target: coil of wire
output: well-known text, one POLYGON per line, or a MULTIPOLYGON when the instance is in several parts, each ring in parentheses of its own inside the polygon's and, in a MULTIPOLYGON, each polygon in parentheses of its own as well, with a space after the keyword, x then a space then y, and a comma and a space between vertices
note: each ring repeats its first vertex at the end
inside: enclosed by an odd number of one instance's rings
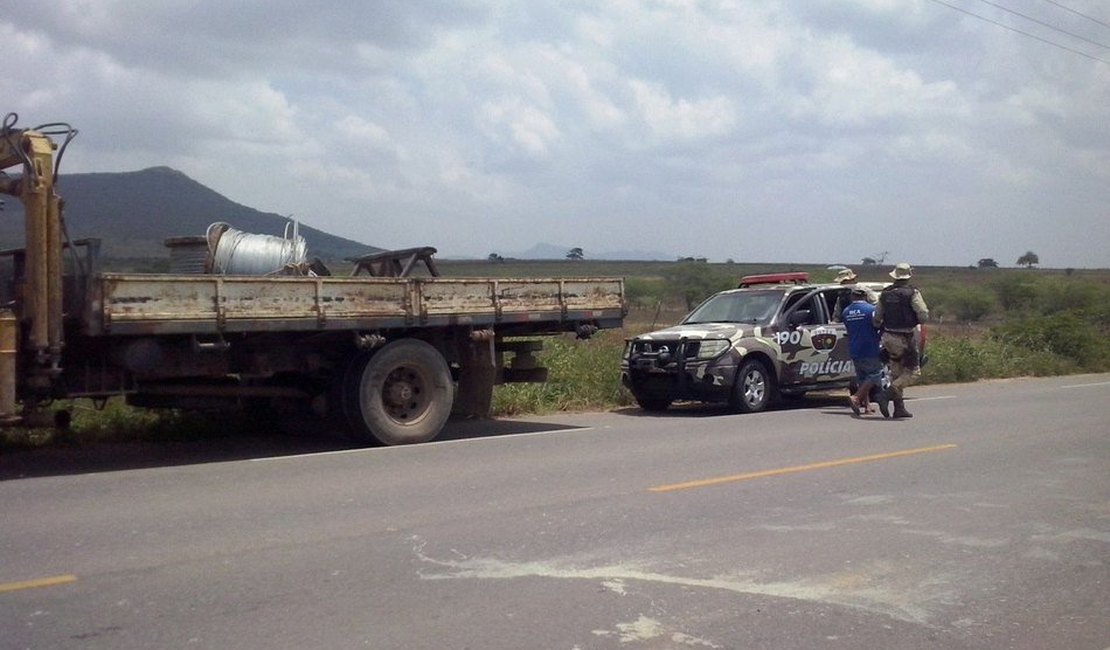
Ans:
POLYGON ((295 221, 287 224, 284 237, 249 233, 238 230, 223 222, 217 222, 210 225, 206 234, 212 259, 212 273, 224 275, 268 275, 284 273, 289 269, 304 266, 307 254, 306 241, 298 234, 298 225, 295 221))

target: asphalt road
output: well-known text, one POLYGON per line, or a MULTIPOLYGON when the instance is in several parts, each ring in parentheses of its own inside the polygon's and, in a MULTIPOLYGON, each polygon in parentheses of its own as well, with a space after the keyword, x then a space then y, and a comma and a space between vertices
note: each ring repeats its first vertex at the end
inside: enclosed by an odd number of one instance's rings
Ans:
POLYGON ((215 440, 201 445, 107 446, 0 455, 0 648, 471 648, 475 649, 842 648, 1055 648, 1104 650, 1110 638, 1110 374, 910 388, 912 420, 853 419, 842 399, 811 398, 786 410, 737 416, 717 408, 680 408, 661 416, 629 411, 454 424, 441 442, 401 448, 349 449, 333 442, 289 437, 215 440))

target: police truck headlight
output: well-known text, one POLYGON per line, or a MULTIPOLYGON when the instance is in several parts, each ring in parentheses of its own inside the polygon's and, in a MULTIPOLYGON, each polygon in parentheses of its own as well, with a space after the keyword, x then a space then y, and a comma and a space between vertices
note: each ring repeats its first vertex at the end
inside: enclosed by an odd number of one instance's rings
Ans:
POLYGON ((731 341, 723 339, 708 339, 700 342, 696 358, 700 360, 712 359, 719 356, 731 348, 731 341))

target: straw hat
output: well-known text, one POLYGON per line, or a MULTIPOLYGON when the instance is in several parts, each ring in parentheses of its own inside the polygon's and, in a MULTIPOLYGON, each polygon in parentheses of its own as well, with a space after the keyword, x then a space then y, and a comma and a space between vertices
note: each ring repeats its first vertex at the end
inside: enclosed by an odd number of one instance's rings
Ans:
POLYGON ((858 277, 850 268, 846 268, 839 271, 835 279, 835 282, 840 283, 851 281, 853 281, 858 277))

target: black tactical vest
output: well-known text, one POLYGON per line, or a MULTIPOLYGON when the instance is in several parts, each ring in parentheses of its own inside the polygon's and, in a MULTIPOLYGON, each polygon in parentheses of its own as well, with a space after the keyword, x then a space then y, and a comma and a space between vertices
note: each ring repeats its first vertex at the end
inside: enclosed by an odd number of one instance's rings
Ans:
POLYGON ((885 330, 911 330, 919 324, 918 317, 912 306, 912 300, 916 289, 908 284, 899 285, 895 284, 883 289, 879 298, 883 311, 882 325, 885 330))

